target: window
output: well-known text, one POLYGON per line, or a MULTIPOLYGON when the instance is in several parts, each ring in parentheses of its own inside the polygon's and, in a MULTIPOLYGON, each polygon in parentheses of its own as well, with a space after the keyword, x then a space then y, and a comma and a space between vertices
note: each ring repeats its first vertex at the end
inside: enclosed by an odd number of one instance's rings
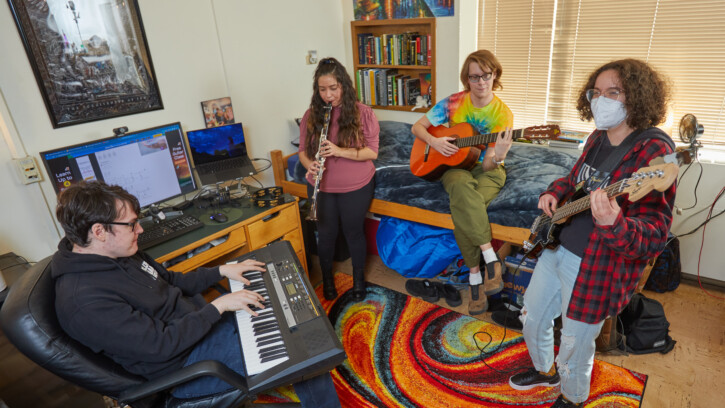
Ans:
POLYGON ((576 95, 591 71, 607 61, 630 57, 645 60, 669 77, 673 88, 671 110, 667 122, 659 126, 679 140, 677 125, 684 114, 693 113, 705 129, 702 143, 725 145, 725 41, 725 1, 692 0, 685 2, 674 0, 538 0, 485 0, 480 6, 478 47, 489 49, 497 55, 504 68, 503 81, 504 89, 496 92, 515 113, 516 128, 546 123, 556 123, 566 129, 591 131, 594 124, 581 121, 575 108, 576 95))

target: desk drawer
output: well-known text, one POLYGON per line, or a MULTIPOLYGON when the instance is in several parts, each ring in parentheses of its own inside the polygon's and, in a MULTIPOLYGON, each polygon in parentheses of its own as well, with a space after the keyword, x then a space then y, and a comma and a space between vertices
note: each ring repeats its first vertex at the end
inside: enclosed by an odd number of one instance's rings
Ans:
POLYGON ((248 225, 249 243, 250 249, 256 249, 261 247, 276 239, 281 237, 292 230, 299 228, 298 219, 298 210, 296 206, 291 206, 271 215, 274 217, 265 220, 263 219, 252 223, 248 225))

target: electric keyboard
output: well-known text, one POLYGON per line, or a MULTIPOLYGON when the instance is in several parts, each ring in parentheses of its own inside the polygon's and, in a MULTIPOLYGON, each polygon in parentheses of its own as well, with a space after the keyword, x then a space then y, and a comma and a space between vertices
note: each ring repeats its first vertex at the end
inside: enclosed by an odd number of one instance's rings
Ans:
POLYGON ((143 250, 152 247, 192 231, 203 227, 204 225, 200 220, 193 216, 185 214, 175 218, 162 221, 159 223, 150 224, 148 226, 143 226, 144 232, 138 238, 138 249, 143 250))
MULTIPOLYGON (((250 282, 246 289, 260 293, 265 299, 265 309, 257 309, 258 316, 253 316, 245 311, 236 311, 236 317, 250 394, 293 383, 325 373, 344 361, 346 357, 344 350, 301 265, 289 241, 279 241, 244 255, 233 262, 252 258, 265 263, 266 272, 251 271, 243 274, 250 282)), ((231 291, 235 292, 245 288, 243 283, 229 279, 231 291)))

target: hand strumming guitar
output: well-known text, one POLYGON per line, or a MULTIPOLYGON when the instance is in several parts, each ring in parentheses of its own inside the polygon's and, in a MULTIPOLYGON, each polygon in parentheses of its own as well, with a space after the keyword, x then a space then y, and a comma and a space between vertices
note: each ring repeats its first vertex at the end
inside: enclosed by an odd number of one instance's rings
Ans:
POLYGON ((456 138, 452 137, 442 137, 438 138, 432 137, 431 138, 428 143, 429 143, 431 147, 443 155, 449 157, 456 153, 459 149, 459 147, 449 142, 456 140, 456 138))

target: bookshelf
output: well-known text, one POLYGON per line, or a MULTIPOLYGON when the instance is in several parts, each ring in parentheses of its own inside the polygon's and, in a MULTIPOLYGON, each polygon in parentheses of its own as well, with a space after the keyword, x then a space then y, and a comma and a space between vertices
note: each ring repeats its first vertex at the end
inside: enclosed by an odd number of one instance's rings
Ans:
POLYGON ((351 21, 351 27, 354 68, 353 77, 358 94, 358 100, 376 109, 411 111, 415 105, 414 101, 417 95, 430 98, 430 107, 415 109, 415 112, 425 112, 436 103, 435 92, 436 71, 435 40, 436 31, 435 18, 419 18, 417 19, 403 19, 360 21, 351 21))

